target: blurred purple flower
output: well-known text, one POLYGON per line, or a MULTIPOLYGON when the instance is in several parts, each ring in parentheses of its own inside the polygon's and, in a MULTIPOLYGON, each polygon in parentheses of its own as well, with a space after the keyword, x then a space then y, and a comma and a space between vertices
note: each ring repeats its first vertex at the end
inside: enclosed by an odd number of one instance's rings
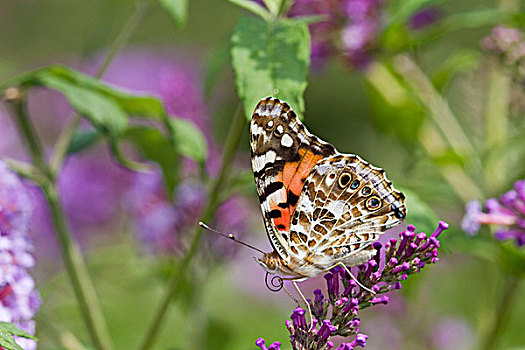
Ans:
POLYGON ((482 214, 482 206, 478 201, 472 200, 467 203, 465 207, 465 214, 462 220, 461 225, 462 229, 471 236, 476 235, 480 228, 480 223, 478 220, 480 214, 482 214))
POLYGON ((89 153, 83 154, 78 154, 68 157, 59 178, 58 187, 61 194, 61 200, 67 215, 73 226, 81 229, 103 224, 111 220, 116 214, 120 201, 130 182, 130 172, 114 163, 106 152, 89 153))
POLYGON ((290 333, 292 348, 304 350, 331 349, 335 346, 329 339, 337 335, 346 337, 355 336, 351 342, 342 344, 337 350, 351 350, 358 346, 365 347, 368 336, 358 332, 361 323, 358 311, 379 304, 385 304, 389 303, 389 298, 385 293, 402 288, 401 281, 406 280, 410 274, 419 273, 422 268, 428 264, 432 264, 438 262, 439 235, 448 228, 448 224, 440 221, 435 231, 429 236, 425 233, 415 233, 415 227, 411 225, 404 231, 399 234, 400 240, 393 238, 383 246, 378 242, 374 242, 373 246, 376 251, 375 257, 365 263, 354 268, 357 272, 356 277, 367 289, 361 288, 355 280, 341 266, 337 266, 324 276, 326 281, 328 298, 325 298, 320 289, 314 290, 314 300, 307 299, 314 318, 307 323, 305 310, 298 307, 292 312, 291 321, 287 320, 286 325, 290 333))
MULTIPOLYGON (((85 153, 80 153, 69 156, 66 160, 58 179, 58 185, 60 200, 73 233, 82 245, 86 244, 92 233, 104 226, 110 224, 119 213, 131 182, 132 172, 114 163, 106 150, 97 147, 85 153)), ((48 205, 40 189, 31 183, 26 186, 30 193, 33 205, 32 220, 32 227, 31 231, 39 234, 33 234, 33 238, 39 249, 36 252, 37 258, 44 259, 55 256, 56 252, 55 232, 48 205)))
POLYGON ((500 25, 495 27, 494 27, 490 35, 482 39, 481 44, 482 49, 488 52, 496 55, 510 68, 517 70, 517 75, 522 78, 525 76, 525 35, 521 30, 514 28, 508 28, 500 25))
POLYGON ((381 27, 380 23, 382 12, 383 0, 337 0, 333 1, 317 0, 296 0, 289 11, 289 17, 316 15, 324 15, 324 19, 309 26, 312 37, 311 57, 313 68, 321 68, 331 55, 344 57, 345 63, 355 68, 364 68, 372 58, 372 52, 376 47, 375 43, 381 27))
POLYGON ((435 323, 430 338, 434 347, 431 348, 438 350, 455 349, 459 350, 466 349, 471 349, 474 342, 475 338, 471 329, 463 320, 452 318, 447 318, 435 323))
MULTIPOLYGON (((19 180, 7 167, 4 163, 0 161, 0 301, 0 321, 13 323, 20 328, 32 334, 35 334, 35 323, 31 320, 40 307, 39 293, 34 289, 35 283, 27 271, 34 266, 34 259, 32 255, 33 247, 29 238, 31 215, 31 203, 29 195, 19 180)), ((36 341, 22 338, 17 338, 17 342, 25 349, 36 349, 36 341)))
POLYGON ((469 202, 466 207, 466 213, 462 222, 462 228, 468 233, 472 235, 477 233, 481 225, 493 225, 497 226, 495 233, 496 239, 503 240, 511 239, 515 240, 517 245, 521 246, 525 245, 525 180, 520 180, 515 182, 514 189, 509 191, 502 195, 497 199, 493 198, 489 199, 485 202, 485 206, 487 213, 482 212, 481 205, 477 202, 469 202))
POLYGON ((410 29, 415 30, 419 30, 424 28, 434 23, 441 17, 441 13, 439 9, 435 7, 430 7, 418 11, 411 16, 409 20, 409 25, 410 29))
MULTIPOLYGON (((138 237, 146 251, 156 254, 175 254, 180 253, 185 248, 181 238, 197 225, 207 199, 205 189, 202 183, 193 178, 184 179, 176 188, 172 199, 168 198, 159 171, 152 174, 137 174, 135 182, 130 191, 130 195, 128 199, 130 215, 133 219, 138 237)), ((227 200, 218 207, 212 226, 222 231, 234 232, 236 236, 241 237, 247 229, 246 220, 248 213, 247 205, 242 197, 234 196, 227 200)), ((209 234, 206 238, 212 240, 213 244, 212 251, 224 257, 233 254, 238 249, 236 244, 209 234)))

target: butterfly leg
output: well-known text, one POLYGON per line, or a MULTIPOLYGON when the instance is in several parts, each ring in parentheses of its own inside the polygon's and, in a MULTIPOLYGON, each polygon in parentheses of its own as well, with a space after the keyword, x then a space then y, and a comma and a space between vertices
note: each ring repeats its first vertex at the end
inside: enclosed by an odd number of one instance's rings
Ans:
POLYGON ((298 294, 300 295, 306 306, 308 311, 309 319, 312 326, 313 324, 312 322, 313 318, 313 317, 310 305, 307 301, 305 297, 301 291, 297 284, 297 282, 300 282, 306 280, 305 278, 300 278, 302 279, 296 279, 292 280, 292 283, 298 294))
POLYGON ((372 294, 377 294, 368 288, 358 281, 358 279, 354 276, 350 270, 344 263, 341 262, 337 264, 333 267, 338 266, 342 266, 350 276, 359 286, 361 288, 367 291, 372 294))

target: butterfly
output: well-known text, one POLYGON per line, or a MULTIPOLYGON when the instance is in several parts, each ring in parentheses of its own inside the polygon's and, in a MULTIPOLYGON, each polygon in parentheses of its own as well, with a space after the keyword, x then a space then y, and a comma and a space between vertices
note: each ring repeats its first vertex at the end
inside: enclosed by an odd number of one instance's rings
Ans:
POLYGON ((255 259, 268 273, 288 277, 305 300, 295 282, 319 275, 338 265, 350 267, 359 265, 369 260, 376 252, 372 244, 386 230, 402 222, 406 215, 405 196, 395 189, 386 177, 383 169, 373 166, 357 155, 340 153, 330 144, 311 134, 299 120, 296 114, 287 103, 271 96, 260 100, 252 116, 250 127, 251 161, 265 226, 273 251, 255 259))

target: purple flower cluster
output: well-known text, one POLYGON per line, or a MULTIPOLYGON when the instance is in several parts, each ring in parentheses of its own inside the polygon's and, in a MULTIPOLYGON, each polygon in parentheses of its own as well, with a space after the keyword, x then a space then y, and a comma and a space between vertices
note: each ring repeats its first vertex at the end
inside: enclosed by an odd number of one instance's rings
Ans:
POLYGON ((316 0, 299 0, 294 2, 288 14, 292 17, 311 15, 321 15, 326 16, 324 20, 310 25, 310 30, 312 35, 311 52, 312 66, 319 68, 332 55, 343 55, 347 63, 356 68, 363 68, 369 61, 381 28, 380 20, 382 13, 383 0, 338 0, 334 1, 316 0))
MULTIPOLYGON (((31 253, 33 248, 29 238, 31 211, 31 204, 29 195, 19 180, 7 167, 4 163, 0 162, 0 321, 7 322, 12 322, 20 328, 32 334, 35 334, 35 323, 31 320, 40 307, 40 298, 38 293, 34 288, 35 284, 33 279, 27 271, 34 266, 34 259, 31 253)), ((36 341, 18 337, 17 342, 25 349, 36 349, 36 341)))
POLYGON ((525 37, 523 32, 515 28, 509 28, 500 25, 493 28, 492 33, 481 41, 481 47, 486 51, 499 56, 507 66, 518 69, 519 73, 522 75, 524 74, 525 54, 525 37))
POLYGON ((462 227, 464 231, 472 235, 476 234, 482 225, 494 225, 498 228, 495 231, 496 238, 500 240, 506 240, 510 239, 515 240, 517 245, 521 246, 525 245, 525 180, 518 180, 515 184, 513 189, 505 193, 498 198, 490 198, 485 203, 486 213, 482 212, 482 207, 480 203, 476 201, 469 202, 466 206, 466 213, 462 221, 462 227))
MULTIPOLYGON (((290 320, 285 321, 289 331, 293 350, 308 350, 333 349, 334 345, 330 340, 331 336, 355 336, 351 342, 342 344, 337 350, 350 350, 358 346, 365 347, 368 336, 359 333, 360 320, 359 311, 368 307, 389 302, 389 298, 385 293, 402 288, 401 281, 406 280, 409 274, 418 273, 427 264, 432 264, 438 262, 439 235, 448 228, 448 224, 440 221, 437 228, 429 237, 426 233, 415 233, 415 226, 409 225, 405 231, 399 234, 399 239, 393 238, 383 246, 380 242, 375 242, 373 246, 376 251, 375 256, 367 262, 354 268, 356 277, 366 288, 361 288, 355 280, 340 266, 336 267, 324 276, 327 284, 327 299, 320 289, 314 290, 314 300, 308 300, 313 317, 310 323, 306 321, 305 310, 298 308, 294 310, 290 320), (367 288, 375 292, 370 293, 367 288)), ((259 339, 257 345, 264 350, 264 341, 259 339)))
MULTIPOLYGON (((201 182, 194 178, 188 178, 184 180, 176 187, 173 198, 168 198, 160 173, 156 172, 152 174, 137 174, 136 180, 131 189, 128 201, 130 216, 133 218, 137 235, 145 250, 154 254, 178 254, 184 251, 184 240, 185 234, 190 232, 197 225, 207 199, 205 187, 201 182)), ((247 211, 247 205, 242 197, 234 196, 225 201, 217 209, 213 226, 221 230, 228 230, 228 232, 235 232, 240 238, 247 229, 246 221, 247 211)), ((209 236, 214 239, 214 251, 222 255, 228 255, 237 250, 237 246, 214 236, 209 236)))

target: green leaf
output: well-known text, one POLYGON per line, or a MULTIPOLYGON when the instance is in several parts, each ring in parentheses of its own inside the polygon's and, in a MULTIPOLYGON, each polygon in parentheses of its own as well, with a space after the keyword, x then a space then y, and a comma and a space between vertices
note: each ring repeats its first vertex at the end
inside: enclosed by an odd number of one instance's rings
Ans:
POLYGON ((159 0, 162 7, 168 12, 175 22, 179 28, 183 28, 187 22, 188 12, 189 3, 188 5, 189 0, 159 0))
POLYGON ((165 115, 165 111, 161 102, 156 98, 148 96, 138 96, 127 93, 104 84, 98 80, 68 67, 59 65, 53 65, 20 75, 6 81, 0 85, 0 91, 10 86, 17 85, 27 88, 34 86, 46 86, 44 79, 50 79, 61 82, 63 86, 67 85, 74 86, 88 90, 94 91, 112 100, 120 106, 124 111, 130 115, 148 118, 162 119, 165 115))
POLYGON ((268 9, 271 14, 275 17, 277 17, 279 14, 282 4, 283 0, 263 0, 263 1, 265 5, 268 9))
POLYGON ((113 100, 106 97, 98 91, 85 88, 81 86, 71 84, 47 72, 40 75, 39 78, 43 85, 60 92, 64 95, 73 108, 83 115, 93 123, 93 125, 103 132, 108 133, 114 137, 119 135, 126 127, 128 117, 124 110, 113 100))
POLYGON ((71 154, 80 152, 88 148, 100 140, 101 136, 94 128, 89 130, 77 130, 73 136, 73 138, 68 148, 67 153, 71 154))
POLYGON ((13 335, 21 337, 36 340, 38 339, 34 336, 25 331, 20 329, 13 324, 14 323, 6 322, 0 322, 0 330, 10 333, 13 335))
POLYGON ((457 165, 463 167, 464 167, 466 162, 464 158, 459 154, 452 149, 448 149, 434 156, 432 156, 432 160, 436 165, 440 166, 453 165, 457 165))
POLYGON ((264 7, 252 0, 228 0, 229 2, 247 10, 260 17, 266 21, 267 22, 271 22, 273 17, 271 13, 264 7))
POLYGON ((12 334, 1 329, 0 330, 0 346, 5 349, 8 350, 23 350, 15 341, 12 334))
POLYGON ((108 137, 114 157, 127 167, 134 170, 144 170, 145 166, 128 159, 121 151, 118 143, 118 139, 126 128, 129 116, 137 116, 157 119, 163 121, 166 115, 163 105, 158 99, 152 97, 131 95, 108 86, 93 78, 65 66, 54 65, 23 74, 7 81, 0 85, 0 91, 14 84, 26 89, 35 86, 44 86, 61 92, 75 109, 89 120, 100 133, 108 137))
POLYGON ((178 156, 176 151, 172 146, 167 138, 157 129, 144 126, 134 126, 127 129, 124 136, 124 139, 130 141, 141 153, 144 157, 158 164, 162 172, 166 187, 171 195, 178 179, 178 156))
POLYGON ((516 247, 515 241, 508 241, 500 244, 500 251, 499 260, 503 269, 504 269, 509 273, 517 277, 521 277, 525 276, 525 250, 516 247))
POLYGON ((432 75, 432 81, 438 90, 442 91, 449 81, 459 74, 474 71, 478 66, 479 61, 482 56, 479 51, 468 49, 459 49, 453 52, 450 56, 436 67, 432 75))
POLYGON ((7 350, 23 350, 14 340, 13 336, 17 336, 30 339, 37 340, 37 338, 26 332, 18 328, 14 324, 7 322, 0 322, 0 347, 1 347, 7 350))
POLYGON ((239 20, 232 37, 232 63, 236 78, 236 85, 238 94, 243 103, 246 116, 250 118, 255 107, 261 98, 272 96, 282 99, 289 103, 300 116, 304 113, 305 106, 303 95, 307 85, 307 77, 310 60, 310 38, 308 28, 305 23, 284 19, 269 23, 250 17, 244 17, 239 20))
POLYGON ((203 163, 207 157, 207 143, 201 131, 192 123, 186 120, 178 118, 173 118, 169 120, 169 124, 172 129, 174 136, 176 149, 179 153, 179 154, 190 158, 198 162, 203 163))

